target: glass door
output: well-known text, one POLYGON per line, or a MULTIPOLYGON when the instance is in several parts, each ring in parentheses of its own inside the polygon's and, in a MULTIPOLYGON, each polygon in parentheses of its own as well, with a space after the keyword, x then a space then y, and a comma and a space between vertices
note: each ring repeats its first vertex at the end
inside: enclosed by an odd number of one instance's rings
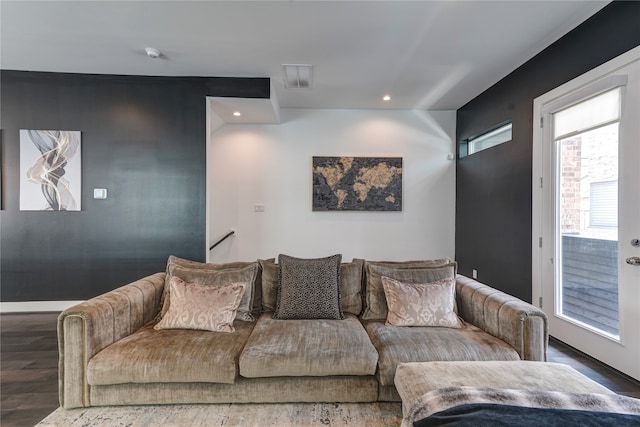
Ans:
POLYGON ((549 317, 549 331, 551 335, 621 371, 640 380, 640 70, 640 48, 637 48, 534 100, 534 117, 541 126, 534 128, 533 203, 533 298, 549 317))

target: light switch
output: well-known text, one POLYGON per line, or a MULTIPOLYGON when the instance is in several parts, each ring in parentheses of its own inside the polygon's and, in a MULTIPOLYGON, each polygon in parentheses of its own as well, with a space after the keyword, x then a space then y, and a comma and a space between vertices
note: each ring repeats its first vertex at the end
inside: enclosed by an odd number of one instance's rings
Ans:
POLYGON ((94 188, 93 193, 94 200, 95 199, 106 199, 107 197, 107 189, 101 188, 94 188))

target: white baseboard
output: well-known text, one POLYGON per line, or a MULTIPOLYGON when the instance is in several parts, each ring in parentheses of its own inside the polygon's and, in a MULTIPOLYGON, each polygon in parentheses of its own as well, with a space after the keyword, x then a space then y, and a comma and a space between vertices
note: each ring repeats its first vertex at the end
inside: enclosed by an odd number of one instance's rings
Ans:
POLYGON ((0 313, 38 312, 60 312, 77 304, 84 302, 85 301, 26 301, 22 302, 0 302, 0 313))

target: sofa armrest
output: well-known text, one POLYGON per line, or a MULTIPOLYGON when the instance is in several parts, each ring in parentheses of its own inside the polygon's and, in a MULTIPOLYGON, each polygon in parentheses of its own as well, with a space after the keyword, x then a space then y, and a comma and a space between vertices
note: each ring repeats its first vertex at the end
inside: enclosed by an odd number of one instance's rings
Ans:
POLYGON ((84 407, 90 406, 89 386, 87 382, 86 371, 89 360, 97 353, 109 345, 131 334, 147 323, 153 320, 157 314, 165 280, 165 273, 157 273, 76 305, 62 312, 58 318, 59 378, 59 395, 60 405, 65 408, 84 407))
POLYGON ((523 360, 546 361, 546 357, 548 341, 548 327, 547 318, 544 312, 538 308, 517 298, 491 287, 459 274, 456 279, 456 289, 458 313, 462 319, 505 341, 515 349, 523 360))

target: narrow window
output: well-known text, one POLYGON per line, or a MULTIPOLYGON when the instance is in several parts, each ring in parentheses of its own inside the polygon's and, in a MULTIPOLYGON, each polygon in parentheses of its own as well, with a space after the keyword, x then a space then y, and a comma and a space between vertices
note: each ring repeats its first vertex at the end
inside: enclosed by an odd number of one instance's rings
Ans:
POLYGON ((474 154, 481 151, 512 140, 512 122, 499 125, 497 127, 493 127, 477 135, 462 141, 461 140, 460 157, 463 157, 474 154))
POLYGON ((594 182, 590 183, 590 226, 598 228, 617 228, 618 224, 618 180, 614 181, 594 182))

